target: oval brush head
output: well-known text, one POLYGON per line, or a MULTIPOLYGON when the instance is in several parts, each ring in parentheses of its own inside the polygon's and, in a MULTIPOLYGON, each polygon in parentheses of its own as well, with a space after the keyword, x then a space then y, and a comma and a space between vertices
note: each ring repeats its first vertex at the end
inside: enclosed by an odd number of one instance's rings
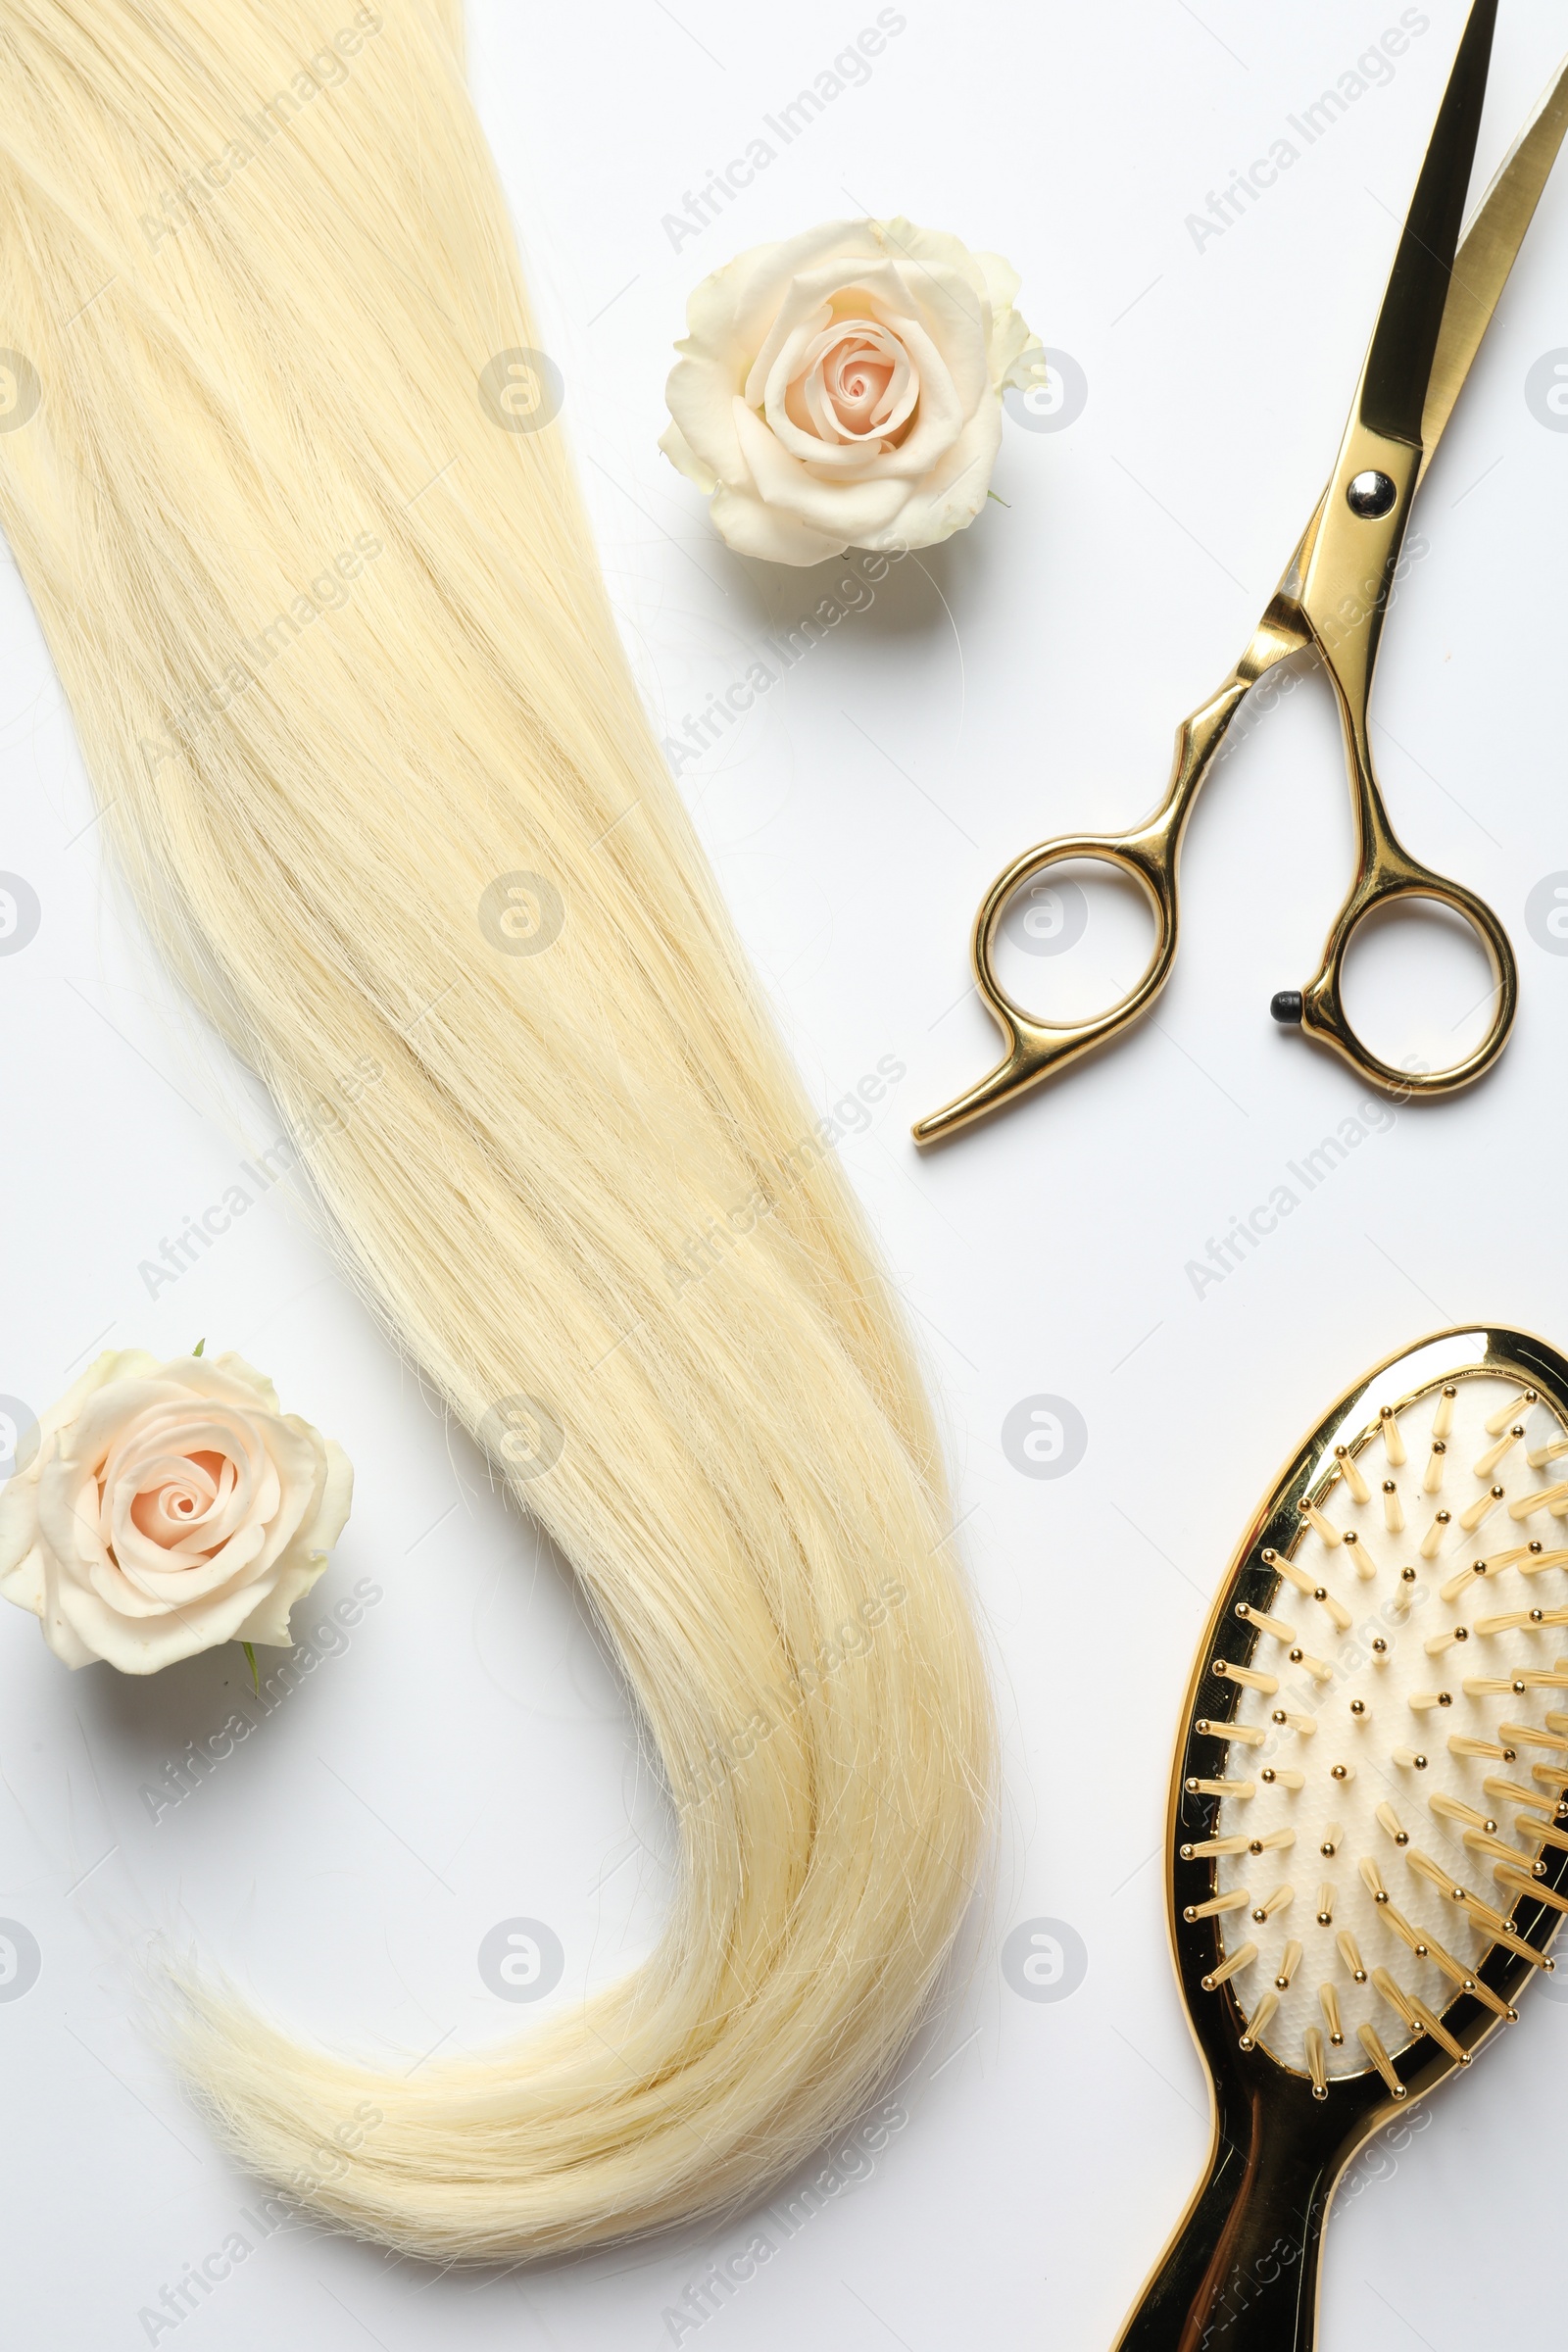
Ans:
POLYGON ((1255 1519, 1224 1584, 1196 1664, 1178 1746, 1169 1812, 1171 1927, 1180 1983, 1215 2093, 1216 2132, 1208 2172, 1120 2341, 1125 2352, 1184 2352, 1223 2326, 1228 2352, 1304 2352, 1314 2339, 1317 2241, 1337 2178, 1364 2140, 1399 2108, 1465 2066, 1488 2035, 1514 2020, 1568 1900, 1568 1362, 1539 1342, 1508 1331, 1444 1333, 1378 1368, 1339 1401, 1288 1467, 1255 1519))

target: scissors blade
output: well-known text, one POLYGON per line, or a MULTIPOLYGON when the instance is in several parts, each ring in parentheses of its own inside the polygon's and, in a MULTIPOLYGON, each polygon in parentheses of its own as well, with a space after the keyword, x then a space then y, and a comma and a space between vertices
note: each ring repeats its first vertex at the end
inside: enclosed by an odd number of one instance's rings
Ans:
POLYGON ((1474 0, 1408 215, 1367 362, 1358 411, 1362 426, 1386 438, 1421 448, 1423 416, 1439 348, 1484 106, 1498 0, 1474 0))
POLYGON ((1430 464, 1487 332, 1568 130, 1568 64, 1567 60, 1495 176, 1462 243, 1455 265, 1422 420, 1424 466, 1430 464))

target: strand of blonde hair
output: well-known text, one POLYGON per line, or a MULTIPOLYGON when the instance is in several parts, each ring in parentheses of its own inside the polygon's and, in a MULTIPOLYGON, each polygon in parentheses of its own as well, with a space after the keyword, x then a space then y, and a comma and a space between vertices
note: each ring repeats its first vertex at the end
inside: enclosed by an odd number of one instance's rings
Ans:
POLYGON ((931 1415, 900 1313, 734 937, 623 661, 558 425, 503 430, 478 387, 490 360, 536 343, 497 178, 462 80, 457 0, 0 0, 0 339, 37 369, 39 408, 0 441, 0 512, 61 673, 110 834, 163 953, 296 1121, 368 1056, 383 1074, 351 1117, 319 1124, 309 1168, 364 1292, 470 1432, 532 1431, 535 1458, 498 1461, 592 1596, 662 1758, 679 1826, 681 1886, 658 1952, 628 1979, 497 2048, 398 2073, 301 2045, 210 1981, 191 1984, 183 2056, 229 2143, 272 2180, 309 2180, 359 2105, 379 2117, 313 2202, 357 2232, 433 2257, 543 2254, 734 2205, 787 2173, 882 2080, 937 1985, 986 1849, 993 1722, 931 1415), (501 878, 526 874, 519 902, 557 935, 540 953, 503 953, 481 913, 501 878), (696 1279, 691 1242, 732 1216, 732 1241, 696 1279))

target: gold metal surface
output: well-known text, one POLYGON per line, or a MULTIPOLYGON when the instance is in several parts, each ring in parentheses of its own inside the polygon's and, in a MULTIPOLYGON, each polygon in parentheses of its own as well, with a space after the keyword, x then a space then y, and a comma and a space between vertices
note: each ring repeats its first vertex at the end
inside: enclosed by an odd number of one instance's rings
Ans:
POLYGON ((1423 418, 1423 474, 1431 461, 1487 332, 1568 129, 1568 70, 1566 66, 1545 93, 1538 111, 1499 169, 1459 250, 1423 418))
MULTIPOLYGON (((1534 1337, 1499 1327, 1443 1331, 1379 1365, 1344 1394, 1285 1466, 1234 1556, 1199 1643, 1180 1720, 1166 1812, 1167 1926, 1178 1984, 1210 2088, 1213 2141, 1205 2173, 1118 2339, 1118 2352, 1193 2352, 1204 2342, 1224 2342, 1232 2352, 1307 2352, 1315 2339, 1318 2245, 1337 2183, 1361 2145, 1394 2117, 1462 2069, 1496 2031, 1514 2020, 1525 1984, 1551 1963, 1546 1951, 1568 1900, 1568 1839, 1544 1841, 1540 1864, 1498 1862, 1499 1909, 1453 1886, 1443 1869, 1396 1840, 1407 1825, 1395 1816, 1390 1843, 1482 1930, 1489 1944, 1478 1963, 1461 1961, 1388 1904, 1382 1914, 1405 1945, 1432 1958, 1452 1988, 1441 2012, 1409 1993, 1386 1967, 1368 1962, 1347 1930, 1338 1946, 1355 1984, 1371 1979, 1411 2037, 1392 2051, 1370 2024, 1355 2030, 1362 2063, 1353 2074, 1329 2071, 1320 2037, 1304 2039, 1304 2067, 1288 2063, 1267 2046, 1266 2029, 1234 1983, 1257 1948, 1250 1940, 1224 1960, 1224 1900, 1214 1900, 1218 1839, 1191 1838, 1195 1788, 1214 1776, 1214 1742, 1235 1736, 1220 1710, 1238 1704, 1246 1687, 1213 1671, 1215 1656, 1262 1639, 1259 1620, 1286 1596, 1286 1548, 1298 1539, 1301 1499, 1322 1491, 1336 1464, 1336 1446, 1369 1444, 1388 1400, 1398 1411, 1446 1385, 1496 1375, 1534 1387, 1568 1422, 1568 1360, 1534 1337), (1255 2269, 1244 2309, 1225 2304, 1239 2270, 1255 2269)), ((1563 1817, 1568 1757, 1530 1802, 1563 1817)), ((1325 1983, 1318 1994, 1333 2047, 1346 2034, 1335 1988, 1325 1983)), ((1488 1789, 1528 1796, 1524 1784, 1488 1782, 1488 1789)), ((1362 1865, 1373 1893, 1382 1879, 1375 1862, 1362 1865)), ((1320 1889, 1319 1919, 1333 1908, 1320 1889)))
POLYGON ((1455 99, 1468 48, 1489 52, 1494 5, 1472 15, 1332 480, 1242 660, 1213 695, 1181 723, 1167 795, 1150 819, 1126 833, 1063 835, 1025 852, 995 880, 975 918, 971 957, 978 994, 1004 1036, 1004 1056, 985 1078, 912 1129, 917 1144, 933 1144, 991 1114, 1129 1028, 1150 1009, 1169 977, 1179 941, 1179 860, 1186 824, 1231 723, 1251 686, 1290 656, 1314 651, 1329 675, 1340 710, 1355 824, 1355 874, 1302 996, 1301 1028, 1311 1040, 1336 1052, 1365 1080, 1402 1096, 1437 1097, 1465 1087, 1493 1066, 1507 1042, 1517 1009, 1518 974, 1512 948, 1499 919, 1478 896, 1411 858, 1394 833, 1375 774, 1367 723, 1378 647, 1413 500, 1489 325, 1568 125, 1567 65, 1490 189, 1450 272, 1435 356, 1410 337, 1405 391, 1425 394, 1411 439, 1392 438, 1364 420, 1369 410, 1384 413, 1397 327, 1408 311, 1412 233, 1447 175, 1468 182, 1475 127, 1455 99), (1473 1052, 1446 1069, 1412 1072, 1388 1064, 1357 1038, 1346 1014, 1342 988, 1348 946, 1369 915, 1416 899, 1449 907, 1476 931, 1493 969, 1494 1003, 1489 1032, 1473 1052), (1052 869, 1079 859, 1106 864, 1139 885, 1154 920, 1153 954, 1138 985, 1107 1011, 1091 1019, 1056 1022, 1029 1012, 1004 988, 996 969, 997 934, 1018 890, 1052 869), (1395 484, 1395 503, 1382 517, 1353 512, 1347 498, 1353 479, 1373 470, 1395 484), (1379 398, 1368 389, 1376 366, 1379 398))

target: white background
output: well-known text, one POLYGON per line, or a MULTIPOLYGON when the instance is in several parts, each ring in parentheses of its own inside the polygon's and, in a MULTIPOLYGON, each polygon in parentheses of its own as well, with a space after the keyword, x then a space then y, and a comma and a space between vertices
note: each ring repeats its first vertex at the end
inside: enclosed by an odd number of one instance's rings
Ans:
MULTIPOLYGON (((1185 220, 1400 17, 1395 1, 1131 0, 1099 9, 915 0, 877 65, 679 254, 661 223, 876 13, 805 0, 784 13, 629 0, 593 14, 475 0, 471 76, 513 198, 617 609, 651 707, 671 731, 843 574, 776 571, 731 558, 657 449, 663 377, 690 285, 740 248, 841 215, 905 213, 1012 260, 1029 322, 1086 371, 1089 405, 1066 431, 1006 430, 992 503, 966 536, 904 568, 681 781, 817 1102, 828 1106, 891 1053, 908 1074, 844 1153, 906 1293, 954 1436, 968 1556, 996 1653, 1007 1749, 1003 1849, 970 1965, 907 2064, 907 2128, 700 2332, 703 2348, 1027 2342, 1108 2347, 1205 2151, 1205 2097, 1167 1961, 1157 1849, 1176 1711, 1208 1596, 1280 1459, 1354 1374, 1430 1328, 1475 1317, 1568 1339, 1558 1171, 1568 962, 1526 929, 1526 897, 1568 862, 1561 700, 1568 441, 1526 406, 1528 370, 1568 339, 1568 177, 1552 186, 1416 516, 1429 545, 1393 617, 1380 678, 1378 748, 1394 818, 1413 851, 1492 900, 1519 946, 1523 1010, 1502 1069, 1479 1090, 1378 1127, 1241 1268, 1198 1296, 1187 1265, 1362 1100, 1350 1073, 1268 1021, 1269 994, 1307 979, 1349 870, 1348 811, 1327 689, 1306 679, 1218 769, 1188 842, 1183 957, 1154 1023, 989 1128, 922 1160, 906 1129, 990 1065, 996 1040, 964 979, 973 907, 1000 865, 1046 833, 1138 819, 1164 784, 1173 723, 1219 680, 1245 642, 1328 468, 1464 10, 1432 0, 1430 32, 1236 226, 1199 251, 1185 220), (1008 1410, 1038 1394, 1069 1398, 1089 1430, 1081 1466, 1054 1482, 1019 1476, 1000 1442, 1008 1410), (1056 2003, 1018 1998, 999 1965, 1005 1934, 1039 1918, 1069 1923, 1088 1951, 1085 1981, 1056 2003)), ((373 1331, 282 1188, 154 1302, 137 1270, 276 1128, 166 989, 99 868, 91 804, 56 681, 14 569, 0 569, 0 863, 36 889, 41 928, 0 970, 8 1138, 0 1392, 43 1407, 99 1345, 240 1347, 356 1460, 359 1503, 320 1599, 371 1576, 383 1594, 352 1636, 191 1798, 153 1821, 140 1789, 241 1700, 234 1651, 138 1683, 59 1667, 23 1615, 0 1624, 0 1909, 38 1938, 39 1981, 0 2012, 7 2338, 101 2352, 149 2340, 137 2313, 236 2228, 257 2187, 218 2153, 138 2026, 133 1954, 164 1927, 299 2029, 409 2063, 441 2041, 483 2046, 528 2020, 486 1990, 475 1952, 497 1921, 542 1918, 565 1947, 564 2001, 648 1950, 667 1895, 665 1828, 625 1702, 569 1592, 373 1331)), ((1500 2292, 1552 2231, 1568 2006, 1541 1997, 1405 2147, 1380 2151, 1330 2229, 1322 2339, 1331 2352, 1494 2343, 1500 2292)), ((303 2228, 272 2236, 175 2331, 185 2347, 658 2347, 686 2281, 751 2234, 747 2221, 537 2272, 440 2276, 303 2228)), ((1476 972, 1403 926, 1369 960, 1363 988, 1396 1050, 1450 1060, 1476 972)), ((1556 61, 1561 12, 1523 0, 1504 10, 1481 169, 1489 174, 1556 61)), ((1082 949, 1028 967, 1057 994, 1134 965, 1124 911, 1096 896, 1082 949)))

